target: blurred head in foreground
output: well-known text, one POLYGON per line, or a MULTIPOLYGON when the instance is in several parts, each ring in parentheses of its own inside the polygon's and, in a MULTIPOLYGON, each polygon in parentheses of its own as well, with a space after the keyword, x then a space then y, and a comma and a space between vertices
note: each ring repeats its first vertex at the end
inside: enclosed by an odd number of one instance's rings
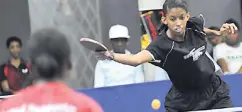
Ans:
POLYGON ((29 41, 28 51, 30 60, 32 67, 32 76, 34 76, 34 84, 20 91, 14 96, 1 102, 0 103, 0 112, 5 111, 9 112, 15 111, 30 110, 36 112, 40 110, 53 111, 58 112, 56 111, 67 112, 103 112, 100 106, 91 98, 70 88, 61 82, 67 75, 68 71, 72 68, 70 59, 71 53, 71 49, 69 44, 65 35, 54 29, 43 29, 38 31, 32 35, 29 41))
POLYGON ((54 29, 43 29, 33 34, 29 41, 28 52, 33 71, 35 75, 39 76, 39 79, 50 81, 52 80, 56 80, 63 79, 67 72, 72 69, 70 57, 71 55, 71 49, 65 36, 65 35, 54 29))

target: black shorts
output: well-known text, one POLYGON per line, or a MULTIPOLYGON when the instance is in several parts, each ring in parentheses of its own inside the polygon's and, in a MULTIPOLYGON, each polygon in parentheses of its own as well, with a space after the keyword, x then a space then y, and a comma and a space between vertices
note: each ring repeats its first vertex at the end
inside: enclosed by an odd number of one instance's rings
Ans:
POLYGON ((224 108, 233 107, 232 102, 229 95, 229 91, 230 91, 229 87, 225 82, 221 80, 219 76, 215 75, 212 80, 212 84, 211 84, 201 91, 194 91, 183 93, 179 92, 174 86, 172 86, 167 95, 165 101, 165 107, 167 112, 180 112, 187 111, 204 110, 215 109, 224 108))

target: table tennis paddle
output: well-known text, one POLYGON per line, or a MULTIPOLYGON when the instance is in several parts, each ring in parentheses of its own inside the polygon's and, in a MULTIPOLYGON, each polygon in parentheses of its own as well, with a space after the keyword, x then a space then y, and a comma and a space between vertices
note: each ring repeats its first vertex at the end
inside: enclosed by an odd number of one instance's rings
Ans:
POLYGON ((92 51, 96 52, 107 51, 107 48, 101 43, 92 39, 88 38, 82 38, 81 37, 80 42, 82 45, 84 47, 92 51))

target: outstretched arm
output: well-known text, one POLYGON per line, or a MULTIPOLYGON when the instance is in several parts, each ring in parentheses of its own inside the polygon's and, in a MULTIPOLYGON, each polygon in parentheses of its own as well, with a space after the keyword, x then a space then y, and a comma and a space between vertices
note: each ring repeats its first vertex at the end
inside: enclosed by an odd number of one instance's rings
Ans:
POLYGON ((220 31, 213 30, 206 28, 204 28, 204 32, 207 34, 208 33, 213 33, 217 35, 220 35, 220 31))
POLYGON ((238 29, 235 24, 231 23, 232 24, 225 23, 225 25, 224 23, 220 29, 220 31, 213 30, 206 28, 204 28, 204 32, 207 33, 215 33, 217 35, 228 35, 228 34, 236 32, 238 29))
POLYGON ((131 54, 124 54, 112 53, 108 51, 104 52, 106 53, 98 52, 97 54, 97 58, 100 58, 101 57, 105 59, 107 57, 108 57, 117 62, 124 64, 133 66, 137 66, 144 63, 152 61, 153 59, 149 51, 145 50, 142 50, 144 51, 140 51, 139 53, 133 55, 131 54))

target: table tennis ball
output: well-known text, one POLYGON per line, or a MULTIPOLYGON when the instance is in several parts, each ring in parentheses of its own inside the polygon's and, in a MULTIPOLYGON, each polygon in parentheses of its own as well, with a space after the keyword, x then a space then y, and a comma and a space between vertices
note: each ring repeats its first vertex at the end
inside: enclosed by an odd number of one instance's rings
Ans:
POLYGON ((153 100, 151 105, 154 110, 158 110, 159 109, 161 104, 159 99, 155 99, 153 100))

